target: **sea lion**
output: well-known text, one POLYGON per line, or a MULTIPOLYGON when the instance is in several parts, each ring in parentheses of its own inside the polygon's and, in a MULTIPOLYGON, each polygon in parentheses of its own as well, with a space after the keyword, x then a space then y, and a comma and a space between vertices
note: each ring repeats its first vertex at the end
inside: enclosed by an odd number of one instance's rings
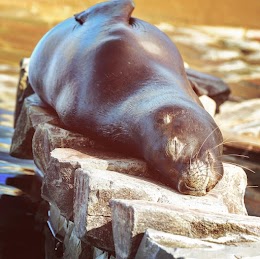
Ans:
POLYGON ((180 53, 170 39, 156 27, 144 21, 130 17, 134 7, 133 0, 116 0, 98 4, 70 18, 59 24, 47 33, 38 44, 32 54, 29 69, 29 81, 35 91, 43 101, 55 109, 61 121, 69 128, 83 134, 90 134, 108 141, 116 148, 131 150, 134 154, 142 157, 154 168, 158 171, 162 180, 181 193, 195 195, 205 195, 222 178, 223 168, 220 159, 222 152, 222 137, 221 132, 212 118, 203 108, 197 96, 188 82, 180 53))

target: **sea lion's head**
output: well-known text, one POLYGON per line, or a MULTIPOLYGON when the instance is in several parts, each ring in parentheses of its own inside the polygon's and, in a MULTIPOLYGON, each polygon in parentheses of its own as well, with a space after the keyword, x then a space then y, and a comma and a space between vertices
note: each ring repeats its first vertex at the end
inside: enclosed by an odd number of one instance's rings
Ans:
POLYGON ((183 194, 187 194, 199 196, 204 195, 215 186, 222 177, 223 173, 223 166, 221 162, 222 148, 223 139, 220 131, 216 124, 209 114, 201 107, 195 104, 183 101, 182 105, 169 105, 161 107, 150 113, 143 134, 145 142, 143 145, 145 158, 153 168, 159 171, 163 181, 183 194))

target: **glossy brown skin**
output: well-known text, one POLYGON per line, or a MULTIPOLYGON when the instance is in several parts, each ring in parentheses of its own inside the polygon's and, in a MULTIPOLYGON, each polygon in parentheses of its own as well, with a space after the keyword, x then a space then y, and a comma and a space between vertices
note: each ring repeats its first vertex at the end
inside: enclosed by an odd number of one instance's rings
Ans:
POLYGON ((160 172, 161 178, 171 186, 183 193, 195 195, 203 195, 215 185, 222 176, 223 170, 219 157, 222 153, 222 135, 210 115, 201 107, 201 103, 188 82, 181 57, 177 49, 170 39, 161 31, 147 22, 134 18, 130 18, 134 7, 132 1, 128 0, 101 3, 61 23, 46 34, 36 47, 31 57, 29 72, 29 80, 33 88, 43 101, 52 106, 56 111, 62 122, 68 127, 83 134, 92 134, 112 142, 114 146, 132 150, 135 154, 143 157, 156 169, 160 172))

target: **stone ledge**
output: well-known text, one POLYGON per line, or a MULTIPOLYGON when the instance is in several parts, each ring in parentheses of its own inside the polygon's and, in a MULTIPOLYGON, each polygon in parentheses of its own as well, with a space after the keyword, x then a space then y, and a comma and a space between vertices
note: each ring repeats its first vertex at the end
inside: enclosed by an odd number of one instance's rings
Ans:
POLYGON ((255 242, 247 242, 239 244, 227 245, 216 244, 198 239, 177 235, 167 233, 151 229, 147 229, 144 235, 135 257, 135 259, 157 259, 166 258, 164 259, 185 258, 203 259, 214 258, 222 259, 233 258, 256 258, 259 254, 260 240, 255 242))
POLYGON ((63 254, 62 258, 67 259, 78 259, 82 258, 87 259, 116 259, 112 255, 93 246, 91 244, 82 242, 76 235, 75 230, 75 226, 73 222, 65 219, 61 214, 59 209, 55 205, 50 205, 49 219, 48 222, 49 230, 47 229, 45 230, 49 240, 46 244, 46 253, 50 256, 47 258, 57 258, 57 245, 55 248, 55 244, 59 244, 59 248, 63 254), (51 256, 50 254, 54 254, 51 256))
POLYGON ((162 204, 144 201, 116 200, 112 200, 110 204, 112 208, 112 217, 113 233, 117 258, 131 258, 135 255, 145 231, 149 228, 169 233, 221 244, 230 245, 240 245, 246 242, 260 242, 260 219, 257 217, 251 217, 242 215, 228 214, 213 213, 192 209, 187 210, 186 208, 168 204, 162 204))
POLYGON ((111 211, 109 205, 109 200, 114 199, 143 200, 157 203, 172 204, 178 207, 185 207, 187 211, 197 209, 204 211, 211 211, 217 213, 233 213, 246 214, 246 212, 243 201, 244 190, 246 185, 246 179, 244 171, 237 167, 225 165, 225 176, 215 188, 213 193, 211 192, 205 196, 200 197, 185 195, 179 193, 166 187, 153 182, 151 180, 111 171, 100 170, 91 168, 78 168, 75 172, 75 179, 74 184, 75 188, 74 201, 74 217, 75 229, 78 237, 85 242, 92 242, 94 246, 98 247, 105 250, 113 251, 114 247, 113 241, 109 238, 112 232, 111 225, 111 211), (241 181, 241 186, 237 188, 237 181, 241 181), (229 190, 230 186, 234 189, 233 193, 229 190), (225 197, 228 191, 231 196, 225 197))

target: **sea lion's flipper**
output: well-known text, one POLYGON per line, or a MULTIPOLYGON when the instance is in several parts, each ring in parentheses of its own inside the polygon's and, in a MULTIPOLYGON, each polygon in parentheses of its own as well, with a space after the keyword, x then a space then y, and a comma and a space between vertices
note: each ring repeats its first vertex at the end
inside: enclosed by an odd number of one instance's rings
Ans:
POLYGON ((203 88, 200 86, 199 86, 197 82, 189 78, 189 80, 188 78, 190 84, 194 91, 198 96, 207 95, 208 95, 208 91, 203 88))
POLYGON ((82 25, 86 21, 88 14, 88 12, 87 11, 83 11, 79 13, 74 15, 75 19, 78 23, 82 25))
POLYGON ((118 20, 129 22, 129 20, 134 9, 134 2, 131 0, 113 0, 108 2, 100 3, 84 11, 74 15, 76 21, 80 24, 83 25, 89 16, 102 14, 103 17, 107 16, 110 19, 116 18, 117 22, 118 20))

